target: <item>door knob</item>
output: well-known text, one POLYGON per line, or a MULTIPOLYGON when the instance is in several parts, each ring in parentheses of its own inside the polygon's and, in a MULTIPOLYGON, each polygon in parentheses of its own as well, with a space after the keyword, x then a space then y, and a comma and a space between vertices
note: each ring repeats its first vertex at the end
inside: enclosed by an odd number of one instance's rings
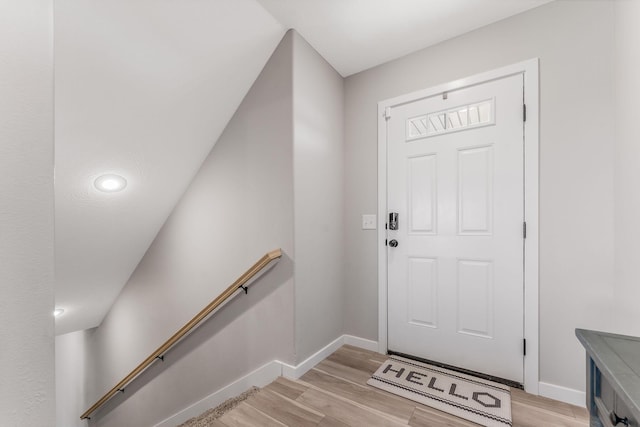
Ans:
POLYGON ((398 241, 394 239, 393 239, 389 241, 389 246, 393 247, 397 247, 398 245, 398 241))

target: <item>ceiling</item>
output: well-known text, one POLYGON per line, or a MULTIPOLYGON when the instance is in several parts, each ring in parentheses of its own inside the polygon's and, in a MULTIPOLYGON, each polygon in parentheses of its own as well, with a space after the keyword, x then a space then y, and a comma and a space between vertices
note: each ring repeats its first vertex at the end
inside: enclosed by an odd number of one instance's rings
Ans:
POLYGON ((497 21, 547 3, 552 0, 257 0, 287 28, 294 28, 344 77, 392 60, 497 21))
POLYGON ((55 0, 55 122, 56 306, 66 311, 55 320, 57 335, 98 326, 111 306, 287 29, 296 28, 344 77, 550 1, 546 0, 135 0, 55 0), (120 193, 102 193, 92 184, 100 174, 116 173, 126 178, 128 186, 120 193))

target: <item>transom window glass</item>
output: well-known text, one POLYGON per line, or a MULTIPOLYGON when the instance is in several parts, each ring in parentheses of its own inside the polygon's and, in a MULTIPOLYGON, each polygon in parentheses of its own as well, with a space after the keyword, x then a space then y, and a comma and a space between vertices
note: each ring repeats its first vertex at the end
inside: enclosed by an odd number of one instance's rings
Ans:
POLYGON ((407 119, 406 128, 406 140, 409 141, 421 138, 469 129, 484 126, 495 124, 494 109, 494 99, 487 100, 450 109, 407 119))

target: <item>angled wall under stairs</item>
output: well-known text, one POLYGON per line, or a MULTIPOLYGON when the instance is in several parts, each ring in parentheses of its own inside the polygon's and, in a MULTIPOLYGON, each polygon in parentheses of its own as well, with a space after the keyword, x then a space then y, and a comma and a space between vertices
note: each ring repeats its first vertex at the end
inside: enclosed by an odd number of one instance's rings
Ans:
POLYGON ((290 30, 280 43, 119 296, 100 327, 78 333, 77 340, 58 339, 58 354, 65 355, 64 342, 83 343, 84 355, 66 353, 83 361, 84 373, 75 376, 78 390, 85 390, 81 404, 86 410, 223 290, 266 251, 280 247, 284 255, 278 264, 250 287, 249 293, 234 299, 210 319, 135 380, 87 421, 78 421, 77 425, 135 427, 154 425, 275 359, 291 367, 343 334, 342 309, 342 252, 338 244, 342 234, 343 178, 343 79, 298 35, 290 30))

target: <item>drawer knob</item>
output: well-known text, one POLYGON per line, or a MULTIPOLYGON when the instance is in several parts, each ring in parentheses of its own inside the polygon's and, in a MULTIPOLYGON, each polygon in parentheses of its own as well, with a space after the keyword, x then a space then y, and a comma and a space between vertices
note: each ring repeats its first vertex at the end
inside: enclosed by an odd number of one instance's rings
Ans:
POLYGON ((621 418, 614 412, 612 411, 609 418, 610 418, 611 423, 615 426, 621 423, 622 424, 628 427, 629 423, 629 422, 627 417, 621 418))

